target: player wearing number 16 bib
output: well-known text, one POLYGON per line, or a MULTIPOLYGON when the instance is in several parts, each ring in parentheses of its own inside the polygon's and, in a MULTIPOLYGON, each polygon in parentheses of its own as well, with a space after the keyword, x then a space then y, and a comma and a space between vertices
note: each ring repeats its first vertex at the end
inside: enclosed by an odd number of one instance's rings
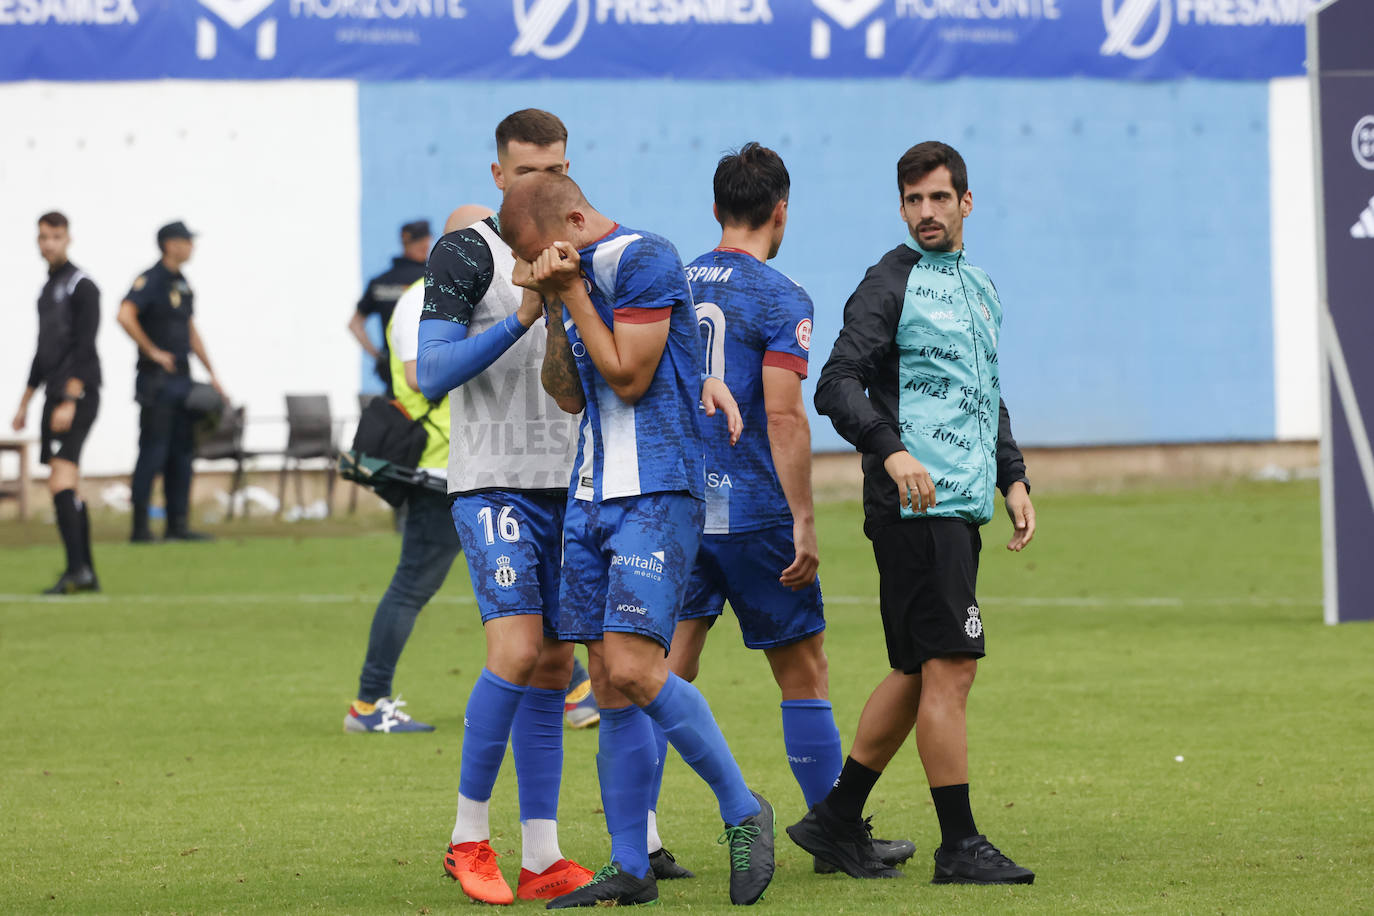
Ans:
MULTIPOLYGON (((545 310, 539 296, 511 284, 514 260, 492 217, 441 237, 429 257, 420 334, 419 383, 428 398, 449 394, 451 409, 450 464, 447 472, 453 520, 465 553, 486 637, 486 661, 465 708, 457 818, 444 862, 446 871, 474 901, 508 905, 514 896, 496 864, 487 809, 508 741, 513 749, 519 793, 523 865, 517 893, 523 899, 553 899, 590 880, 592 872, 562 857, 556 823, 562 769, 564 696, 572 670, 572 645, 556 637, 566 487, 575 447, 575 423, 543 390, 540 379, 546 333, 529 329, 545 310)), ((491 169, 499 190, 527 172, 564 172, 567 129, 549 112, 525 109, 503 120, 496 132, 498 162, 491 169)))

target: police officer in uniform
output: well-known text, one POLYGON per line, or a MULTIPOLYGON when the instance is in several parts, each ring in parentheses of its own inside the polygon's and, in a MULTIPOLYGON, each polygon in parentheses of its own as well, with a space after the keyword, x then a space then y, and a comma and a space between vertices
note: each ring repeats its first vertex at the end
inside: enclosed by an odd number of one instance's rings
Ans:
POLYGON ((418 280, 423 279, 431 242, 430 226, 428 220, 418 220, 402 225, 400 232, 403 251, 401 256, 393 258, 392 265, 388 270, 371 279, 350 320, 348 327, 363 348, 376 362, 376 374, 385 385, 388 397, 395 397, 395 392, 391 382, 390 357, 385 339, 385 329, 389 327, 396 304, 403 293, 418 280), (366 331, 366 319, 373 314, 379 315, 384 332, 382 348, 375 346, 366 331))
POLYGON ((39 386, 45 387, 45 402, 40 423, 40 460, 51 468, 48 482, 67 559, 67 568, 47 594, 69 594, 80 591, 99 591, 99 584, 93 569, 87 508, 78 495, 80 452, 98 411, 101 373, 95 342, 99 321, 99 292, 94 282, 66 258, 70 240, 67 217, 56 211, 45 214, 38 219, 38 246, 49 267, 48 278, 38 298, 39 338, 27 385, 11 426, 17 433, 25 427, 29 403, 39 386))
POLYGON ((211 536, 189 529, 189 502, 194 444, 191 414, 184 405, 191 388, 189 357, 193 352, 208 372, 212 386, 225 396, 194 323, 193 293, 180 269, 192 256, 192 234, 180 220, 164 226, 156 233, 162 259, 135 279, 118 312, 118 322, 138 346, 136 401, 141 406, 139 453, 131 484, 133 517, 131 542, 147 543, 153 540, 149 527, 149 501, 154 477, 162 474, 166 516, 165 539, 191 541, 211 540, 211 536))

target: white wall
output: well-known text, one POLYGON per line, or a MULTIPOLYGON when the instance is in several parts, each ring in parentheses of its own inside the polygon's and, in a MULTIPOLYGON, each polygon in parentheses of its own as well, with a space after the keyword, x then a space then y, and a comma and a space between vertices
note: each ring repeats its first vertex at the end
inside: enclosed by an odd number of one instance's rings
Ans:
POLYGON ((1320 432, 1320 418, 1317 319, 1318 286, 1315 217, 1315 188, 1310 90, 1306 77, 1273 80, 1270 84, 1270 133, 1269 140, 1271 203, 1272 294, 1274 334, 1276 438, 1283 439, 1316 439, 1320 432))
MULTIPOLYGON (((37 216, 50 209, 62 209, 73 223, 71 256, 102 288, 102 318, 98 344, 104 372, 101 413, 82 458, 87 473, 127 473, 135 459, 138 415, 132 400, 135 350, 113 318, 133 278, 157 260, 156 227, 179 217, 201 236, 185 272, 196 293, 196 320, 221 380, 234 400, 247 405, 250 447, 281 448, 285 427, 265 420, 284 416, 284 392, 327 392, 337 414, 356 414, 357 348, 343 327, 359 294, 359 167, 356 84, 346 81, 225 83, 168 81, 147 83, 0 85, 0 305, 6 315, 0 341, 0 435, 9 435, 9 422, 23 388, 36 337, 36 296, 46 276, 35 242, 37 216)), ((41 398, 31 409, 26 436, 35 439, 41 398)))

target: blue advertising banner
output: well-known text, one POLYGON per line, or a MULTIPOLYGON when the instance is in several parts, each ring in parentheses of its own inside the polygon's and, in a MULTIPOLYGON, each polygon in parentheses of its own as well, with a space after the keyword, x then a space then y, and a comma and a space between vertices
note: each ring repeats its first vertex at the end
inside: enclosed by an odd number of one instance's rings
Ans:
POLYGON ((0 80, 71 80, 344 78, 370 80, 441 78, 518 79, 543 77, 716 79, 882 77, 945 79, 963 76, 1030 78, 1081 76, 1145 80, 1196 77, 1250 80, 1304 73, 1304 20, 1319 0, 0 0, 0 80))

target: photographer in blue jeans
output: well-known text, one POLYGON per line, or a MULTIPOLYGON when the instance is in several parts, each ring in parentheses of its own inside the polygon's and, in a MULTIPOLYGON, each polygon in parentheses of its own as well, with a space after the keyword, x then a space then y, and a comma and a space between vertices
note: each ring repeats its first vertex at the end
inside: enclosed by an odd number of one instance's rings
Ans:
MULTIPOLYGON (((346 732, 433 732, 433 726, 415 720, 403 711, 404 701, 392 695, 392 677, 418 613, 440 589, 461 549, 449 510, 447 494, 415 486, 407 498, 400 557, 391 582, 375 610, 357 696, 343 721, 346 732)), ((428 439, 418 464, 420 470, 445 482, 449 455, 450 410, 446 399, 433 404, 417 389, 416 372, 419 321, 424 296, 423 279, 410 286, 398 301, 386 330, 395 398, 412 418, 423 417, 428 439)))

